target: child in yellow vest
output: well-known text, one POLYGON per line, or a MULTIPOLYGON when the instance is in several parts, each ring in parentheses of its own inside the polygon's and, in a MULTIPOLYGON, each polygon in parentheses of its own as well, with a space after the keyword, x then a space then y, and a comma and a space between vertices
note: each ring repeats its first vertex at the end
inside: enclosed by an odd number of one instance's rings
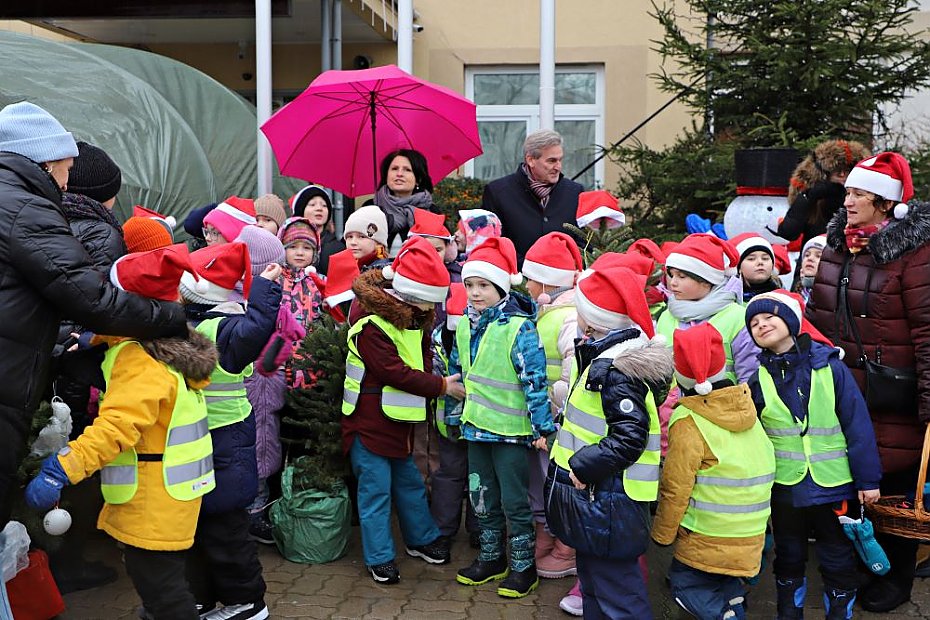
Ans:
POLYGON ((669 576, 674 599, 692 615, 699 618, 745 618, 745 587, 741 579, 755 576, 760 569, 775 469, 774 451, 757 418, 749 388, 744 384, 735 385, 726 376, 722 337, 712 325, 705 323, 686 330, 676 330, 674 342, 675 378, 682 394, 669 424, 669 448, 663 465, 659 504, 652 530, 652 539, 662 546, 677 542, 669 576))
POLYGON ((813 532, 824 588, 823 597, 827 620, 847 620, 851 617, 859 580, 857 553, 837 519, 839 513, 858 518, 861 506, 878 500, 881 468, 873 427, 863 398, 847 366, 839 358, 838 350, 803 319, 804 306, 798 294, 780 290, 755 296, 746 308, 746 322, 756 343, 763 349, 759 356, 761 366, 750 384, 763 427, 775 448, 776 474, 772 497, 772 523, 775 545, 774 570, 777 588, 777 613, 780 620, 802 619, 806 588, 805 567, 808 554, 808 536, 813 532))
MULTIPOLYGON (((217 359, 216 349, 208 339, 191 330, 188 339, 168 338, 142 342, 123 338, 97 337, 110 346, 102 366, 106 387, 96 420, 59 453, 46 459, 39 474, 27 487, 26 500, 33 507, 47 509, 56 503, 62 485, 78 483, 101 469, 101 486, 105 501, 97 526, 124 545, 125 568, 146 610, 157 620, 198 620, 199 614, 185 575, 186 550, 192 546, 203 494, 214 488, 212 446, 206 423, 206 404, 200 390, 207 385, 217 359)), ((177 301, 179 280, 184 270, 192 270, 186 246, 181 244, 120 258, 111 269, 111 281, 120 288, 165 301, 177 301)))
MULTIPOLYGON (((575 351, 574 342, 577 335, 577 320, 573 302, 575 282, 584 266, 577 244, 569 235, 559 232, 552 232, 540 238, 527 251, 522 268, 528 293, 538 303, 537 328, 546 356, 547 378, 549 385, 549 393, 554 419, 563 405, 568 393, 570 373, 575 351)), ((529 454, 529 498, 536 525, 536 559, 539 576, 545 578, 560 578, 576 574, 574 550, 552 536, 546 528, 543 488, 549 461, 548 453, 532 450, 529 454)))
MULTIPOLYGON (((497 591, 500 596, 517 598, 528 594, 538 586, 535 558, 535 536, 528 496, 528 467, 526 450, 531 444, 545 450, 546 436, 554 435, 555 429, 547 392, 545 355, 534 324, 535 306, 527 297, 510 291, 512 284, 520 282, 514 244, 507 238, 490 238, 475 249, 463 266, 462 276, 468 293, 467 319, 459 323, 449 363, 449 373, 462 373, 467 394, 461 417, 448 416, 446 421, 451 433, 460 433, 468 443, 469 494, 480 528, 478 557, 471 565, 458 571, 457 581, 466 585, 478 585, 504 578, 497 591), (505 530, 509 533, 510 563, 504 555, 505 530)), ((445 411, 452 411, 456 403, 448 401, 445 411)))

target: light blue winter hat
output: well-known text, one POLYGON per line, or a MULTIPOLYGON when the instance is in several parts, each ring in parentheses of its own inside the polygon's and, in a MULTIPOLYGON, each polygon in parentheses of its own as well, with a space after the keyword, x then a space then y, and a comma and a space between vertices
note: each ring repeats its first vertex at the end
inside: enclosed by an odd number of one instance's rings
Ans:
POLYGON ((71 133, 65 130, 61 123, 44 109, 30 102, 21 102, 5 106, 0 112, 0 152, 11 152, 24 156, 37 163, 55 161, 71 157, 77 157, 79 153, 76 143, 71 133))

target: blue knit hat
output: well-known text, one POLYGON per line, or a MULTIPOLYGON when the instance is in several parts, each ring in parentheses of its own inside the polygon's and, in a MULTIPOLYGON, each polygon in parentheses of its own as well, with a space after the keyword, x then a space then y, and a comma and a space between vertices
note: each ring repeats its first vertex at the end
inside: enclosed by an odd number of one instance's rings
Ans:
POLYGON ((37 163, 49 162, 78 156, 79 152, 73 136, 54 117, 41 107, 28 102, 20 102, 4 107, 0 112, 0 152, 11 152, 24 156, 37 163))
POLYGON ((786 323, 790 335, 797 337, 801 331, 804 308, 799 298, 785 290, 778 290, 757 295, 753 297, 747 306, 745 318, 747 329, 751 333, 750 324, 752 319, 756 314, 765 313, 776 315, 786 323))

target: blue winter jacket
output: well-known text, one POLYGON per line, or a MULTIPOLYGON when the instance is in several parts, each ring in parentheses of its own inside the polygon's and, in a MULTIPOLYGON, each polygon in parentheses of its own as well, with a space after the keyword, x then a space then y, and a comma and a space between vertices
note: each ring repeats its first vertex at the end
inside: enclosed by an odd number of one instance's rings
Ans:
MULTIPOLYGON (((835 404, 836 414, 846 439, 848 459, 853 479, 852 483, 830 488, 815 484, 809 472, 802 481, 794 485, 773 485, 772 501, 791 503, 796 507, 827 504, 855 498, 858 490, 878 490, 882 471, 873 429, 865 401, 847 366, 840 359, 836 349, 814 341, 802 334, 798 339, 796 347, 784 354, 778 355, 764 349, 759 355, 760 364, 767 369, 772 378, 779 396, 799 422, 805 419, 813 371, 829 366, 832 370, 836 399, 835 404)), ((757 410, 761 413, 765 403, 756 371, 749 383, 757 410)))
MULTIPOLYGON (((536 309, 534 302, 519 293, 512 292, 504 302, 481 312, 476 325, 472 327, 470 340, 471 360, 475 359, 481 339, 492 321, 504 323, 515 317, 525 317, 529 319, 522 324, 510 353, 511 361, 522 384, 533 431, 533 437, 506 437, 477 428, 467 422, 462 429, 462 436, 465 440, 516 443, 523 442, 556 432, 550 408, 545 353, 540 342, 535 323, 536 309)), ((449 375, 461 373, 460 353, 455 342, 449 357, 449 375)), ((447 415, 446 424, 450 426, 459 426, 460 415, 447 415)), ((446 412, 456 411, 457 400, 447 397, 446 412)), ((460 320, 469 321, 466 316, 460 320)))
MULTIPOLYGON (((185 308, 189 320, 195 325, 210 318, 225 317, 219 324, 216 343, 219 354, 219 365, 229 373, 240 373, 257 358, 273 333, 282 295, 281 285, 259 277, 253 280, 247 309, 244 314, 223 312, 225 304, 218 306, 188 304, 185 308)), ((257 470, 255 416, 251 413, 244 421, 211 430, 216 488, 203 498, 201 511, 208 514, 217 514, 248 507, 257 495, 258 475, 257 470)))

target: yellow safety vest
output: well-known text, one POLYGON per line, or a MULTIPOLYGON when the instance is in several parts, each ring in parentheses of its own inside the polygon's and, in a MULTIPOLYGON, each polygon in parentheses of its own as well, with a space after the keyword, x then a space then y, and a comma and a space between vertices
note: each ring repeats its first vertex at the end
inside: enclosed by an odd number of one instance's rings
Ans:
MULTIPOLYGON (((607 423, 602 406, 601 393, 586 389, 586 382, 590 365, 576 381, 573 376, 578 373, 576 362, 572 368, 573 386, 564 410, 562 424, 550 454, 559 467, 570 469, 569 460, 578 450, 589 445, 595 445, 608 435, 607 423)), ((657 498, 660 469, 661 432, 657 409, 651 391, 647 391, 645 406, 650 420, 646 448, 637 460, 623 472, 624 489, 629 497, 638 501, 653 501, 657 498)))
MULTIPOLYGON (((745 328, 745 308, 740 304, 733 302, 709 318, 708 322, 720 332, 723 342, 726 360, 725 367, 726 375, 734 384, 738 384, 731 347, 731 343, 741 330, 745 328)), ((667 342, 667 346, 671 348, 673 344, 674 331, 679 328, 680 323, 667 308, 659 317, 656 326, 656 332, 665 336, 667 342)))
POLYGON ((511 354, 517 335, 526 317, 513 317, 503 323, 497 320, 491 322, 482 337, 474 360, 471 359, 471 326, 468 320, 462 319, 456 329, 456 345, 458 349, 466 395, 461 421, 469 423, 478 428, 503 436, 531 436, 533 433, 522 383, 511 360, 511 354))
POLYGON ((776 465, 776 482, 785 485, 797 484, 810 472, 814 482, 823 487, 836 487, 853 481, 848 461, 846 439, 835 411, 835 395, 832 371, 828 365, 812 372, 808 411, 804 422, 798 422, 778 395, 772 377, 764 367, 760 367, 758 374, 765 405, 761 414, 761 420, 766 433, 774 446, 776 465))
MULTIPOLYGON (((251 404, 248 400, 244 380, 253 374, 253 364, 249 364, 241 373, 233 374, 225 371, 218 362, 210 378, 210 383, 204 390, 207 408, 210 430, 233 424, 246 419, 252 410, 251 404)), ((195 329, 216 343, 218 327, 224 317, 215 317, 201 322, 195 329)))
POLYGON ((669 427, 687 417, 691 418, 718 461, 714 466, 699 470, 696 474, 689 504, 681 523, 686 529, 710 536, 729 538, 740 538, 764 534, 770 512, 771 488, 775 479, 775 459, 771 445, 761 425, 756 420, 750 429, 738 433, 724 429, 682 405, 678 405, 670 420, 669 427))
MULTIPOLYGON (((166 436, 166 444, 160 459, 162 463, 164 487, 170 496, 178 501, 188 501, 201 497, 215 488, 212 442, 208 428, 206 406, 201 390, 191 390, 180 373, 166 365, 166 369, 177 380, 177 394, 166 436)), ((138 456, 134 447, 122 452, 101 470, 101 491, 106 502, 114 505, 129 502, 135 495, 138 488, 138 456)), ((108 349, 101 367, 105 382, 109 384, 114 363, 119 352, 128 345, 142 346, 136 341, 123 341, 108 349)), ((105 393, 101 393, 101 403, 105 397, 105 393)))
MULTIPOLYGON (((344 384, 342 411, 343 415, 351 415, 355 411, 361 389, 361 383, 365 373, 365 365, 358 352, 356 341, 357 336, 368 323, 373 323, 387 335, 396 346, 401 360, 408 366, 416 370, 424 371, 424 362, 422 352, 423 331, 419 329, 400 330, 386 320, 376 315, 367 315, 351 326, 348 332, 348 352, 346 362, 346 374, 344 384)), ((413 395, 388 385, 383 385, 381 393, 381 409, 388 418, 397 422, 416 423, 425 421, 427 401, 425 397, 413 395)))
POLYGON ((567 317, 575 312, 575 307, 570 305, 556 307, 546 311, 537 321, 537 328, 546 356, 547 379, 550 385, 554 383, 560 379, 562 370, 562 358, 558 346, 559 333, 567 317))

